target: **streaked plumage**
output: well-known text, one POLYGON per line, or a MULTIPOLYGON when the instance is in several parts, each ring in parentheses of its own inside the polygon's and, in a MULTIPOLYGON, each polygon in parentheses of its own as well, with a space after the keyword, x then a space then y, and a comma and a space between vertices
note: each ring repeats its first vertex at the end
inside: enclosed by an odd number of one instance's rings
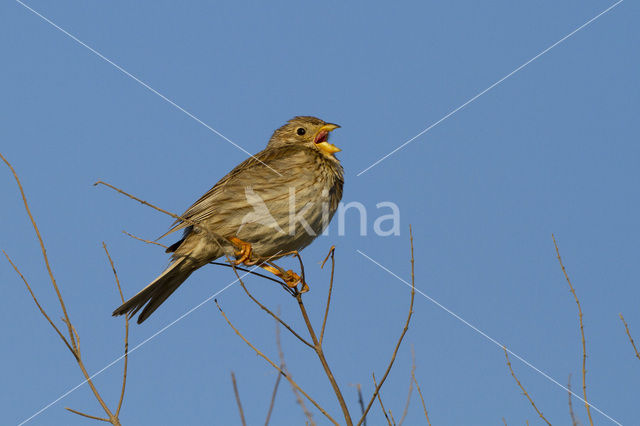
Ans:
POLYGON ((327 226, 337 208, 342 195, 343 181, 343 168, 333 153, 339 150, 327 142, 328 132, 338 127, 314 117, 294 117, 275 132, 264 150, 237 166, 189 208, 182 216, 208 230, 195 229, 187 223, 177 221, 167 234, 184 228, 184 237, 166 250, 172 253, 172 263, 160 276, 136 295, 114 311, 113 315, 134 314, 144 307, 137 321, 141 323, 181 285, 193 271, 222 256, 233 256, 238 248, 226 239, 233 237, 252 244, 253 260, 274 259, 287 252, 302 249, 311 243, 327 226), (302 219, 290 226, 290 213, 302 219))

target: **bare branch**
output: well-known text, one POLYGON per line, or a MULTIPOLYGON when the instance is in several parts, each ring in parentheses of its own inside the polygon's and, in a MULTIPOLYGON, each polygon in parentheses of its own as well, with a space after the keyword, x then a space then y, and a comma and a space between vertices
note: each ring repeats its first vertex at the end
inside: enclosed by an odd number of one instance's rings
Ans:
POLYGON ((69 326, 70 326, 76 341, 76 348, 75 353, 79 359, 81 356, 80 339, 77 331, 74 326, 70 323, 68 323, 66 319, 63 317, 61 317, 61 321, 65 324, 69 326))
POLYGON ((326 324, 331 300, 334 278, 335 262, 335 247, 336 246, 332 245, 329 252, 325 258, 321 265, 321 270, 325 264, 329 257, 331 257, 331 264, 332 262, 331 270, 330 283, 327 298, 326 306, 322 325, 319 342, 321 346, 324 338, 325 328, 326 324))
MULTIPOLYGON (((282 374, 278 373, 272 394, 270 403, 267 415, 265 422, 265 426, 268 426, 270 419, 275 403, 275 401, 280 382, 281 380, 282 374)), ((281 366, 282 368, 282 363, 281 366)))
POLYGON ((303 343, 314 350, 314 346, 301 336, 290 326, 285 322, 277 315, 270 310, 253 296, 248 290, 238 274, 236 265, 232 262, 230 262, 230 266, 231 266, 241 286, 250 299, 282 325, 297 338, 303 343))
MULTIPOLYGON (((360 404, 360 414, 364 416, 364 402, 362 398, 362 385, 361 387, 359 382, 358 384, 358 404, 360 404)), ((366 416, 365 416, 363 424, 365 425, 363 426, 367 426, 367 420, 366 416)))
MULTIPOLYGON (((19 188, 25 209, 27 213, 37 237, 49 277, 57 295, 64 317, 67 321, 69 336, 71 345, 75 350, 76 346, 74 335, 64 301, 52 271, 48 258, 45 246, 39 230, 31 212, 20 180, 14 168, 4 156, 0 152, 0 157, 10 169, 19 188)), ((49 322, 53 325, 53 324, 49 318, 49 322)))
MULTIPOLYGON (((354 384, 349 384, 349 386, 351 386, 356 387, 357 391, 358 399, 358 403, 360 407, 361 415, 364 414, 364 410, 365 410, 363 398, 362 393, 362 387, 360 383, 356 383, 354 384)), ((363 426, 366 426, 366 419, 365 417, 363 424, 363 426)))
POLYGON ((503 346, 503 348, 509 369, 511 373, 517 384, 523 392, 524 394, 540 417, 550 426, 551 424, 543 415, 537 407, 534 402, 525 389, 515 374, 510 361, 506 347, 503 346))
POLYGON ((86 417, 92 419, 106 422, 110 422, 110 420, 105 418, 103 418, 96 416, 91 415, 72 409, 68 407, 65 407, 65 409, 75 414, 86 417))
POLYGON ((417 380, 414 373, 413 378, 413 379, 420 397, 423 409, 428 425, 431 426, 431 424, 426 407, 424 400, 423 393, 422 395, 421 389, 417 380))
MULTIPOLYGON (((230 268, 235 268, 237 270, 249 273, 249 274, 257 276, 274 282, 278 284, 282 287, 286 287, 286 284, 279 280, 275 278, 256 272, 253 270, 226 263, 213 261, 208 264, 219 266, 222 266, 230 268)), ((288 286, 286 289, 288 290, 288 286)))
POLYGON ((122 232, 126 235, 132 238, 145 243, 159 246, 167 250, 168 246, 158 242, 145 239, 142 238, 134 235, 124 230, 122 232))
POLYGON ((581 335, 583 356, 582 365, 582 374, 583 392, 585 407, 586 407, 590 425, 593 426, 593 420, 591 415, 590 406, 588 402, 586 388, 586 358, 587 358, 585 337, 583 323, 583 315, 580 303, 573 286, 570 280, 562 261, 554 235, 552 233, 552 236, 558 260, 560 264, 562 271, 569 286, 570 291, 573 295, 578 308, 580 329, 581 335))
POLYGON ((301 293, 297 293, 296 298, 301 313, 313 342, 315 351, 331 384, 344 416, 347 426, 352 426, 352 421, 349 411, 343 396, 324 355, 322 347, 315 333, 315 331, 311 323, 302 299, 301 293))
MULTIPOLYGON (((361 386, 359 383, 357 387, 358 395, 358 402, 360 406, 361 410, 361 415, 364 415, 364 410, 365 410, 362 392, 361 386)), ((366 416, 364 419, 363 426, 365 426, 367 425, 366 416)))
MULTIPOLYGON (((392 426, 392 423, 383 404, 381 394, 381 392, 378 392, 377 397, 378 400, 382 411, 389 426, 392 426)), ((378 389, 378 385, 376 381, 375 374, 376 373, 372 373, 372 374, 374 385, 378 389)))
POLYGON ((626 333, 632 346, 635 352, 636 357, 640 360, 640 354, 638 350, 632 337, 627 324, 622 314, 620 313, 619 315, 625 327, 626 333))
POLYGON ((390 361, 386 370, 381 380, 379 386, 378 384, 368 404, 364 414, 357 424, 359 426, 362 424, 364 418, 370 409, 377 395, 385 381, 393 365, 399 348, 408 329, 413 312, 415 292, 414 247, 413 242, 412 229, 410 225, 411 262, 411 278, 412 286, 409 310, 406 322, 401 334, 396 345, 390 361))
POLYGON ((108 187, 114 190, 119 193, 124 195, 146 206, 150 207, 171 217, 175 219, 188 224, 197 228, 200 228, 201 226, 195 222, 177 215, 154 205, 135 196, 130 194, 125 191, 118 188, 108 183, 102 181, 98 181, 93 184, 93 186, 103 185, 108 187))
POLYGON ((34 301, 42 315, 43 315, 54 329, 70 351, 77 358, 76 350, 72 348, 70 344, 66 338, 59 329, 53 322, 44 310, 33 292, 28 282, 18 268, 12 261, 8 255, 3 249, 3 253, 16 272, 18 274, 25 284, 34 301))
MULTIPOLYGON (((280 331, 279 323, 276 322, 276 342, 278 350, 281 369, 285 372, 284 376, 289 382, 297 402, 301 407, 310 425, 315 426, 315 422, 311 413, 307 408, 297 389, 292 381, 292 377, 290 373, 287 369, 285 360, 284 353, 281 342, 280 331)), ((279 309, 277 313, 280 313, 279 309)))
POLYGON ((246 426, 246 422, 243 409, 240 398, 236 380, 234 372, 232 370, 231 375, 232 381, 235 397, 237 403, 240 416, 242 425, 246 426))
POLYGON ((291 252, 286 253, 282 256, 288 255, 292 255, 296 257, 298 259, 301 270, 301 275, 302 287, 301 292, 303 293, 309 290, 309 287, 306 282, 306 276, 303 262, 301 257, 298 251, 293 251, 291 252))
MULTIPOLYGON (((62 339, 67 347, 72 353, 88 384, 98 402, 108 417, 107 421, 111 423, 115 426, 120 426, 119 418, 113 415, 96 388, 86 368, 80 355, 79 342, 79 336, 70 319, 61 293, 52 271, 47 254, 43 239, 31 212, 22 186, 19 178, 16 172, 10 163, 0 153, 0 157, 11 170, 19 188, 25 209, 38 239, 41 251, 52 286, 53 286, 63 313, 63 322, 67 325, 69 336, 69 340, 65 339, 60 330, 55 326, 38 301, 24 277, 6 254, 5 255, 16 271, 21 276, 40 311, 45 317, 62 339)), ((83 416, 92 417, 83 413, 69 410, 83 416)))
POLYGON ((94 186, 103 185, 108 187, 146 206, 150 207, 171 217, 177 220, 188 224, 194 227, 195 229, 204 231, 209 237, 210 235, 212 241, 222 248, 221 242, 223 238, 211 231, 206 227, 198 223, 160 208, 129 193, 103 181, 98 181, 93 184, 94 186))
MULTIPOLYGON (((396 426, 396 423, 392 413, 392 411, 393 410, 389 409, 389 415, 391 419, 393 426, 396 426)), ((380 397, 380 393, 378 396, 380 397)))
MULTIPOLYGON (((321 344, 318 339, 311 323, 302 299, 301 294, 308 290, 308 286, 306 282, 304 264, 301 257, 297 251, 291 251, 281 255, 294 255, 299 261, 301 272, 302 289, 299 293, 295 288, 291 293, 296 299, 301 313, 313 342, 313 348, 321 363, 330 382, 344 415, 346 424, 351 426, 352 422, 345 400, 333 375, 323 352, 321 344)), ((278 269, 284 276, 290 273, 285 272, 277 265, 269 261, 265 261, 274 268, 278 269)), ((272 314, 274 318, 286 326, 278 317, 272 314)), ((293 331, 289 326, 287 328, 293 333, 293 331)), ((299 339, 303 340, 301 337, 296 335, 299 339)))
POLYGON ((416 364, 415 361, 415 351, 413 345, 411 349, 412 357, 412 364, 410 380, 410 384, 406 402, 403 414, 398 424, 400 426, 402 425, 407 415, 410 404, 413 388, 413 378, 415 375, 416 364))
POLYGON ((568 379, 567 390, 568 388, 568 402, 570 415, 572 422, 572 426, 577 426, 580 424, 579 423, 575 415, 573 408, 572 398, 573 398, 572 394, 571 383, 571 374, 569 374, 568 379))
MULTIPOLYGON (((228 324, 240 338, 260 356, 264 359, 273 367, 279 371, 286 376, 285 372, 278 366, 269 358, 265 355, 246 339, 230 321, 218 303, 218 302, 215 298, 214 300, 220 312, 225 319, 228 324)), ((291 379, 290 383, 300 392, 334 424, 339 425, 318 403, 314 400, 296 383, 291 379)))
MULTIPOLYGON (((125 315, 125 320, 124 357, 123 376, 121 392, 118 404, 116 411, 116 417, 118 417, 123 403, 126 386, 128 364, 129 330, 129 315, 125 315)), ((114 275, 117 287, 122 303, 126 302, 125 301, 115 266, 105 243, 103 241, 103 248, 107 256, 114 275)))

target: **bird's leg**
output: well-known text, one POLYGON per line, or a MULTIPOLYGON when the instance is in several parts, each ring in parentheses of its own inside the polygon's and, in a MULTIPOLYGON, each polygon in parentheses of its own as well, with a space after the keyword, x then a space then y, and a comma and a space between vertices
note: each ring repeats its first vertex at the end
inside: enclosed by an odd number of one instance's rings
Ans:
MULTIPOLYGON (((289 288, 295 288, 298 283, 302 282, 302 287, 299 292, 304 293, 309 291, 309 287, 303 279, 297 274, 291 270, 286 271, 274 263, 269 261, 251 260, 252 254, 252 244, 235 237, 226 238, 240 250, 235 252, 236 260, 234 261, 235 265, 243 264, 249 266, 254 265, 259 262, 260 267, 272 273, 284 281, 289 288)), ((288 254, 297 254, 297 252, 285 253, 288 254)))
MULTIPOLYGON (((260 264, 260 267, 272 273, 283 280, 289 288, 295 288, 302 280, 300 276, 291 270, 285 271, 274 263, 269 262, 269 265, 265 264, 260 264)), ((309 287, 306 283, 302 282, 303 285, 300 291, 302 293, 309 291, 309 287)))
POLYGON ((251 261, 252 251, 252 247, 251 243, 243 241, 238 238, 234 237, 229 237, 228 240, 240 249, 235 254, 236 258, 235 263, 237 265, 243 264, 252 265, 251 261))

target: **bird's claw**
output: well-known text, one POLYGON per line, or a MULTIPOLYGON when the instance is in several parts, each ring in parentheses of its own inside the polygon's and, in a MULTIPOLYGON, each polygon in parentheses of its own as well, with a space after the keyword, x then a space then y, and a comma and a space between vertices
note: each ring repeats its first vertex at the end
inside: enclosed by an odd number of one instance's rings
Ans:
POLYGON ((295 289, 298 284, 302 282, 302 286, 299 292, 301 293, 305 293, 309 291, 309 287, 303 279, 297 274, 291 270, 285 271, 277 267, 261 264, 260 266, 264 269, 272 273, 281 279, 290 288, 295 289))
POLYGON ((309 291, 309 287, 307 283, 303 281, 301 277, 297 274, 291 270, 287 270, 285 275, 281 277, 288 287, 292 288, 296 288, 299 283, 302 283, 301 289, 298 291, 301 293, 305 293, 309 291))
POLYGON ((251 243, 243 241, 238 238, 234 237, 230 237, 229 239, 239 250, 235 252, 236 260, 234 261, 235 265, 245 264, 250 266, 256 263, 251 261, 252 251, 252 247, 251 243))
POLYGON ((301 280, 300 276, 291 270, 287 270, 289 271, 286 271, 286 275, 282 275, 282 278, 287 285, 287 286, 294 289, 301 280))

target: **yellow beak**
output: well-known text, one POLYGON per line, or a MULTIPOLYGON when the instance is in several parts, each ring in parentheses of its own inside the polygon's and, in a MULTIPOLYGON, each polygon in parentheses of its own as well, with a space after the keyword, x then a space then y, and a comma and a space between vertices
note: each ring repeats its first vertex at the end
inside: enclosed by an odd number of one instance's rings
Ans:
POLYGON ((331 155, 342 150, 327 141, 328 133, 340 127, 338 124, 327 123, 319 129, 315 137, 316 142, 321 138, 321 141, 315 143, 317 147, 324 152, 331 155))

